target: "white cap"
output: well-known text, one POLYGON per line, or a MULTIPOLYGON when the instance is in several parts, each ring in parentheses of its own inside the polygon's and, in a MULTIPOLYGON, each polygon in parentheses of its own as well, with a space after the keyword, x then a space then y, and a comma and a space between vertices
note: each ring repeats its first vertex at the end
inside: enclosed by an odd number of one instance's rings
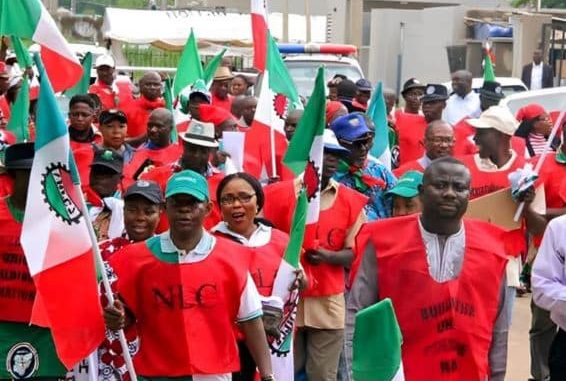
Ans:
POLYGON ((114 68, 115 68, 115 61, 113 57, 111 55, 107 54, 103 54, 103 55, 98 56, 95 62, 95 68, 97 68, 101 66, 108 66, 114 68))
POLYGON ((511 112, 506 107, 498 106, 492 106, 482 113, 478 119, 468 119, 467 122, 472 126, 479 129, 483 129, 492 128, 510 136, 513 136, 519 124, 511 112))
POLYGON ((192 119, 185 133, 180 135, 181 139, 186 142, 201 146, 214 148, 219 146, 219 145, 215 138, 215 131, 214 124, 202 122, 195 119, 192 119))

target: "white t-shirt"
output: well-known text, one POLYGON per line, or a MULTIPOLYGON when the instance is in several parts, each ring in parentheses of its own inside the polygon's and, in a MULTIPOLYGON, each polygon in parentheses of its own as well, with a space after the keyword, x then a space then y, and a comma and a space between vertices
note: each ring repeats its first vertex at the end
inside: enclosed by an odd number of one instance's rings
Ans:
POLYGON ((530 90, 533 90, 542 89, 542 80, 543 68, 543 64, 542 62, 538 65, 537 65, 533 63, 532 66, 531 79, 530 90))
POLYGON ((456 124, 466 117, 477 118, 481 114, 480 101, 479 95, 473 91, 471 91, 463 98, 456 94, 451 95, 447 101, 443 114, 443 120, 452 125, 456 124))

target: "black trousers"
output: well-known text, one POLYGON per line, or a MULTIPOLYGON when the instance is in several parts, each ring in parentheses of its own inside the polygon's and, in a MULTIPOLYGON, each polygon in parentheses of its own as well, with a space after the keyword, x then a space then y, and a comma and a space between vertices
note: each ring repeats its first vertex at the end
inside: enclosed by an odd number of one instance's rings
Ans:
POLYGON ((244 341, 238 341, 238 347, 240 359, 240 371, 238 372, 232 373, 232 381, 254 381, 256 370, 256 364, 251 355, 244 341))
POLYGON ((566 380, 566 331, 559 329, 554 339, 550 349, 549 363, 550 375, 550 381, 561 381, 566 380))

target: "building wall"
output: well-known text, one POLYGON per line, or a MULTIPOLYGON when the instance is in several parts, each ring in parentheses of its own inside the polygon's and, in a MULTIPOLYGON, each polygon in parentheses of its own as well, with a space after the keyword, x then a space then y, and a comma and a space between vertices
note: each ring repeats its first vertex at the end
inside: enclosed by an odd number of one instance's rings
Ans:
POLYGON ((366 71, 366 75, 372 82, 383 81, 385 86, 397 89, 398 55, 402 53, 401 85, 408 78, 415 77, 423 82, 438 83, 449 80, 450 74, 447 51, 448 46, 465 44, 465 27, 463 21, 465 7, 451 7, 431 8, 420 10, 375 9, 371 11, 371 24, 369 66, 366 71), (401 52, 401 24, 404 23, 404 45, 401 52))

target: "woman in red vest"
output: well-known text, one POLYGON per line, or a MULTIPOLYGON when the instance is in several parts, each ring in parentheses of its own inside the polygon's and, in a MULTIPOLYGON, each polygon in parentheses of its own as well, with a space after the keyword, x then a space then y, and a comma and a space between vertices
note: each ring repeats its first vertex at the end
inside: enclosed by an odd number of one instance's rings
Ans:
MULTIPOLYGON (((264 320, 267 335, 271 336, 270 345, 272 353, 272 361, 277 361, 290 362, 287 366, 275 368, 289 369, 289 375, 276 375, 276 380, 293 379, 292 353, 279 353, 275 347, 275 339, 284 339, 278 329, 294 322, 294 314, 284 314, 291 318, 284 322, 280 321, 283 314, 283 301, 281 297, 272 294, 276 276, 284 260, 282 260, 289 242, 289 236, 282 231, 271 227, 267 222, 255 218, 263 207, 265 199, 262 187, 258 180, 246 173, 234 173, 224 178, 217 187, 217 199, 222 214, 223 220, 212 229, 213 234, 230 239, 242 245, 254 248, 250 266, 250 273, 259 292, 263 298, 262 303, 264 307, 264 318, 273 316, 277 318, 264 320)), ((235 373, 232 380, 253 381, 256 367, 241 335, 238 343, 241 369, 239 373, 235 373)), ((297 286, 304 288, 305 282, 302 270, 297 270, 297 286)), ((292 334, 292 329, 282 334, 292 334)), ((291 281, 285 289, 293 285, 291 281)), ((291 308, 297 309, 295 303, 291 308)))

